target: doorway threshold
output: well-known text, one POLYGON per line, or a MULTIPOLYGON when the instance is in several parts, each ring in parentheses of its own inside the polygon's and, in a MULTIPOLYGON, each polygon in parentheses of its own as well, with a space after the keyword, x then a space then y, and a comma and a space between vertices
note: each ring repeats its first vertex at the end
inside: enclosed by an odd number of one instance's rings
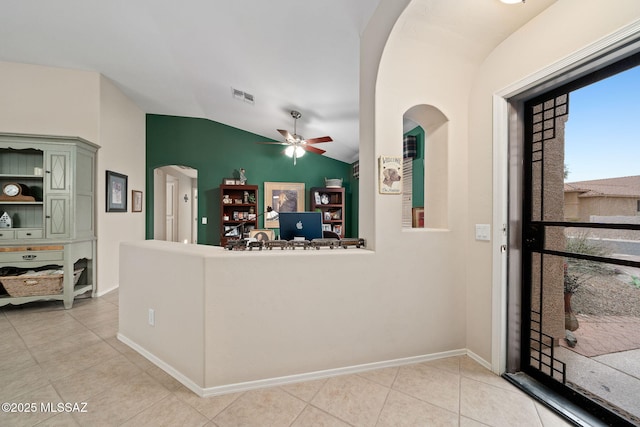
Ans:
POLYGON ((523 372, 516 373, 507 373, 503 375, 505 379, 568 421, 577 426, 586 427, 592 427, 609 426, 613 425, 620 426, 626 425, 633 426, 633 424, 617 417, 613 424, 597 417, 593 414, 562 395, 546 386, 523 372))

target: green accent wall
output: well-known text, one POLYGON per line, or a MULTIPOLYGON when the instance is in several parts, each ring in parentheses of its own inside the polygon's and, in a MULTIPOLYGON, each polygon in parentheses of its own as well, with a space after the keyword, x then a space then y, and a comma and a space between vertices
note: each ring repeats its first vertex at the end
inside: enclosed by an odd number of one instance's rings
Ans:
POLYGON ((405 133, 404 136, 416 136, 417 148, 417 155, 413 160, 413 175, 412 198, 412 207, 424 207, 424 163, 425 165, 424 151, 425 133, 422 127, 418 126, 410 131, 405 133))
MULTIPOLYGON (((153 219, 154 169, 165 165, 184 165, 198 170, 198 217, 208 217, 208 224, 204 225, 198 220, 198 244, 219 245, 220 220, 219 187, 224 178, 238 177, 240 167, 246 170, 247 184, 259 186, 259 212, 264 212, 264 182, 300 182, 305 184, 305 209, 309 209, 309 188, 324 186, 324 178, 343 178, 346 196, 346 218, 352 219, 346 223, 346 237, 357 237, 357 214, 353 216, 353 207, 358 205, 357 191, 353 191, 352 165, 308 152, 293 165, 293 160, 282 153, 284 146, 259 144, 255 142, 274 140, 206 119, 181 117, 150 114, 146 117, 146 238, 153 239, 153 219)), ((264 220, 260 216, 258 226, 263 228, 264 220)))

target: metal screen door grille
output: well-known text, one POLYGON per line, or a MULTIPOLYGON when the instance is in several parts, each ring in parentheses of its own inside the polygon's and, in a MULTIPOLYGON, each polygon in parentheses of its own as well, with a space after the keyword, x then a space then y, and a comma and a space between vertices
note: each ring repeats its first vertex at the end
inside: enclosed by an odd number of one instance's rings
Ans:
MULTIPOLYGON (((524 292, 529 299, 528 354, 523 360, 528 360, 531 367, 562 383, 566 383, 566 364, 555 357, 554 345, 559 337, 554 337, 545 331, 544 323, 545 315, 545 281, 546 264, 559 261, 556 259, 548 261, 543 253, 545 234, 544 221, 562 220, 558 214, 545 206, 545 191, 550 191, 545 184, 546 173, 558 173, 554 170, 545 170, 545 166, 551 168, 545 156, 550 150, 555 153, 564 150, 563 138, 564 126, 568 113, 569 95, 565 93, 543 101, 527 105, 529 113, 527 116, 529 133, 527 152, 529 177, 526 181, 530 195, 524 203, 526 228, 524 243, 530 255, 530 269, 525 269, 529 276, 525 283, 530 282, 530 288, 524 292)), ((557 169, 557 160, 552 168, 557 169)))

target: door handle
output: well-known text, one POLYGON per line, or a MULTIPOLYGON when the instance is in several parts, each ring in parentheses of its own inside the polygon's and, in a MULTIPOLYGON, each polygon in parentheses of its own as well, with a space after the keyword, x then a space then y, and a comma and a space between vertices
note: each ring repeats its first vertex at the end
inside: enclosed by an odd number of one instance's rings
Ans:
POLYGON ((544 226, 539 224, 529 224, 526 228, 524 233, 523 238, 524 247, 530 250, 537 251, 541 251, 544 247, 544 226))

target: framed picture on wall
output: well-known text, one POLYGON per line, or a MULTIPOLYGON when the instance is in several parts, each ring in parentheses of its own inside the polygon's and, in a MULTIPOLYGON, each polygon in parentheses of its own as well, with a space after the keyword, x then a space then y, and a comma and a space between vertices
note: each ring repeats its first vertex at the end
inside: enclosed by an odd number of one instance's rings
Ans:
POLYGON ((278 214, 281 212, 303 212, 305 209, 305 183, 275 182, 264 182, 264 205, 266 213, 264 223, 266 228, 279 228, 278 214), (268 211, 270 207, 273 211, 268 211))
POLYGON ((106 172, 106 212, 127 212, 127 184, 128 176, 108 170, 106 172))
POLYGON ((142 212, 143 191, 133 190, 132 190, 132 212, 142 212))
POLYGON ((402 194, 402 157, 390 156, 379 156, 379 192, 382 194, 402 194))

